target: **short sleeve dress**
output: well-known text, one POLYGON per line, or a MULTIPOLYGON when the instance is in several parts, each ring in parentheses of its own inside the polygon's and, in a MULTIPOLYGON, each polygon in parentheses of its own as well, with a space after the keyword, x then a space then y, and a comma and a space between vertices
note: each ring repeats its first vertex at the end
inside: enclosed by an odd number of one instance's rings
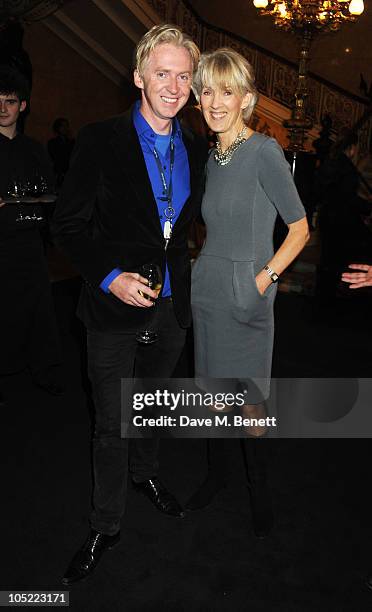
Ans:
POLYGON ((277 285, 272 283, 262 296, 256 287, 255 276, 273 256, 273 229, 278 212, 286 224, 298 221, 306 215, 296 189, 289 166, 276 140, 255 132, 234 152, 231 162, 224 166, 218 165, 212 153, 207 163, 206 186, 202 204, 202 215, 206 225, 207 234, 205 243, 198 258, 193 267, 191 296, 194 328, 195 354, 195 374, 197 378, 231 378, 243 381, 261 379, 260 390, 264 399, 268 396, 272 357, 274 330, 273 307, 277 285))

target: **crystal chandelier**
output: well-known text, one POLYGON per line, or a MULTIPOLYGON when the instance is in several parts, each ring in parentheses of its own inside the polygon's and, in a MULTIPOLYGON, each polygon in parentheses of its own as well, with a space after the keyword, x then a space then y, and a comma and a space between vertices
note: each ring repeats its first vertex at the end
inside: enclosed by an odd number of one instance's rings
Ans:
POLYGON ((364 10, 363 0, 253 0, 253 4, 258 10, 260 15, 270 15, 274 20, 274 24, 279 28, 296 34, 300 40, 300 54, 297 86, 294 96, 294 103, 290 118, 282 123, 289 131, 289 149, 294 153, 304 150, 304 142, 306 138, 306 132, 313 126, 306 114, 306 101, 308 96, 307 81, 307 73, 309 58, 309 53, 312 41, 317 34, 338 31, 344 22, 355 22, 364 10))
POLYGON ((348 22, 356 21, 357 17, 364 11, 364 5, 363 0, 253 0, 254 6, 259 10, 261 15, 269 15, 274 18, 274 24, 280 28, 289 31, 299 31, 308 30, 314 33, 318 31, 327 32, 333 32, 339 30, 343 23, 348 22))

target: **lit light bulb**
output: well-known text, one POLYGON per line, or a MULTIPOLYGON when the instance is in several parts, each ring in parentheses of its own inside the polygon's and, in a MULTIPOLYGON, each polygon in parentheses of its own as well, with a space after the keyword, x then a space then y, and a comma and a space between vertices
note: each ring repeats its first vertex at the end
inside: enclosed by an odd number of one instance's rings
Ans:
POLYGON ((268 0, 253 0, 253 3, 256 8, 266 8, 268 4, 268 0))
POLYGON ((363 13, 364 9, 364 4, 363 0, 351 0, 350 4, 349 5, 349 12, 353 15, 359 15, 363 13))
MULTIPOLYGON (((277 8, 279 13, 282 18, 286 18, 288 16, 286 7, 285 3, 280 3, 282 4, 277 5, 277 8)), ((354 1, 356 0, 351 0, 354 1)))

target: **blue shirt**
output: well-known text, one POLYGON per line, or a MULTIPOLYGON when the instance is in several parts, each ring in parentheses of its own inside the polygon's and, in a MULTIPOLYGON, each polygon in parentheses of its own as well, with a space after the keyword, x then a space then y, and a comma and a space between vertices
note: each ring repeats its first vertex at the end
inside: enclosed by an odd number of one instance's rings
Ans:
MULTIPOLYGON (((167 185, 169 185, 170 173, 170 150, 169 146, 170 136, 157 135, 140 112, 140 101, 136 102, 133 111, 133 122, 138 135, 155 200, 157 204, 160 222, 163 230, 166 218, 163 212, 168 203, 159 198, 164 197, 162 181, 153 151, 156 147, 164 172, 167 185)), ((182 132, 178 120, 174 118, 172 128, 172 133, 174 141, 174 150, 175 156, 172 180, 173 186, 173 194, 172 205, 175 210, 175 214, 172 220, 173 226, 190 194, 190 173, 187 152, 182 139, 182 132)), ((100 286, 105 292, 109 293, 108 285, 123 271, 117 267, 103 280, 100 286)), ((166 266, 165 276, 163 285, 162 296, 166 297, 171 295, 168 267, 166 266)))

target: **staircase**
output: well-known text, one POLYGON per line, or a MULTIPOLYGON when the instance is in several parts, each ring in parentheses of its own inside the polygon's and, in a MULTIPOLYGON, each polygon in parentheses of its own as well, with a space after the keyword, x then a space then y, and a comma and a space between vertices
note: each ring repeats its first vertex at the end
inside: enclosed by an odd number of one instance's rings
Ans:
MULTIPOLYGON (((244 55, 254 67, 258 87, 261 95, 256 111, 259 122, 259 131, 269 132, 286 148, 286 131, 282 126, 283 120, 289 117, 297 78, 297 67, 260 47, 221 29, 213 27, 201 20, 185 0, 81 0, 65 2, 60 10, 43 20, 46 26, 120 87, 124 79, 132 81, 131 69, 134 47, 143 34, 156 23, 167 22, 176 23, 192 36, 202 50, 216 48, 220 46, 231 46, 244 55)), ((328 112, 333 116, 335 133, 353 125, 364 112, 366 105, 365 101, 342 90, 329 83, 312 76, 309 80, 308 110, 315 127, 309 134, 309 147, 317 135, 321 117, 328 112)), ((360 131, 360 152, 367 150, 367 144, 372 132, 372 119, 360 131)))

